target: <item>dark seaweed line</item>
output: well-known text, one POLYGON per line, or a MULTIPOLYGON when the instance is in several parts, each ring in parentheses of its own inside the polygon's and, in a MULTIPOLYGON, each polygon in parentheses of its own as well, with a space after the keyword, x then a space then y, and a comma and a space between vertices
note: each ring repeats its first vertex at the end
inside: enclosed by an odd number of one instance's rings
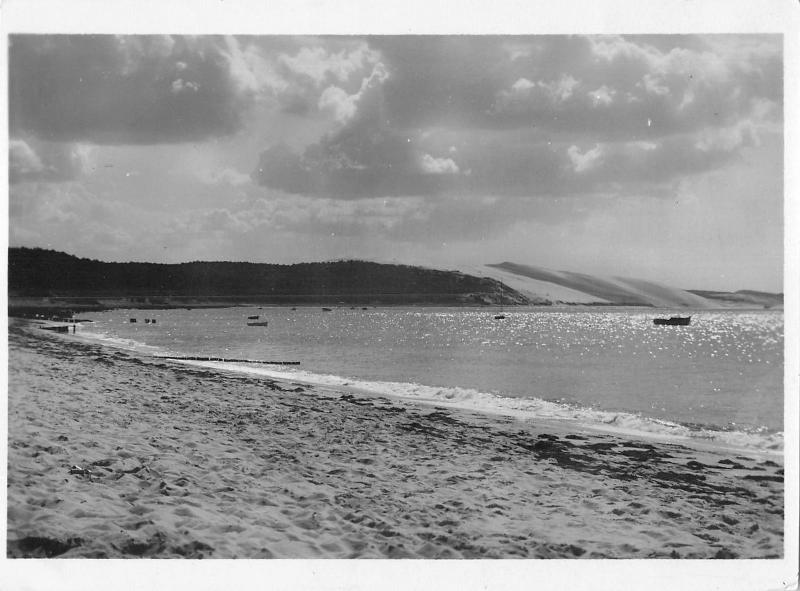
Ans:
POLYGON ((210 361, 217 362, 240 363, 270 364, 275 365, 300 365, 301 361, 280 361, 258 360, 227 358, 204 356, 180 356, 158 355, 154 355, 155 358, 162 359, 188 361, 210 361))

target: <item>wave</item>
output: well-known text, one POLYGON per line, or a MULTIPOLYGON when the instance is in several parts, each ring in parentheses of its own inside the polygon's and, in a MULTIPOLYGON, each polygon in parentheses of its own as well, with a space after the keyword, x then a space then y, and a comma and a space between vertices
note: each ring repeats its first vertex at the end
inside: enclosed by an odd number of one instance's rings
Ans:
POLYGON ((182 363, 315 385, 325 388, 355 390, 370 395, 400 399, 426 404, 497 415, 509 416, 522 420, 550 420, 570 422, 585 428, 614 434, 644 437, 690 444, 711 444, 718 447, 756 451, 771 454, 781 454, 783 450, 783 435, 762 430, 746 431, 699 425, 686 425, 625 412, 616 412, 593 409, 534 398, 514 398, 463 387, 438 387, 406 382, 367 381, 294 369, 275 369, 228 362, 180 361, 182 363))
POLYGON ((82 328, 74 334, 73 338, 90 341, 97 341, 106 346, 151 355, 160 354, 162 349, 131 339, 111 336, 104 332, 94 329, 89 330, 82 328))
MULTIPOLYGON (((710 425, 689 425, 648 417, 633 413, 608 411, 534 398, 515 398, 458 386, 439 387, 407 382, 371 381, 284 367, 277 368, 233 362, 176 360, 177 363, 314 385, 324 388, 355 390, 368 395, 400 399, 425 404, 489 414, 508 416, 523 420, 548 420, 570 422, 579 427, 613 434, 635 436, 688 444, 709 444, 715 447, 746 450, 769 454, 783 454, 783 434, 761 429, 726 428, 710 425)), ((178 354, 129 339, 113 337, 101 332, 82 331, 79 336, 114 347, 148 355, 158 356, 178 354)))

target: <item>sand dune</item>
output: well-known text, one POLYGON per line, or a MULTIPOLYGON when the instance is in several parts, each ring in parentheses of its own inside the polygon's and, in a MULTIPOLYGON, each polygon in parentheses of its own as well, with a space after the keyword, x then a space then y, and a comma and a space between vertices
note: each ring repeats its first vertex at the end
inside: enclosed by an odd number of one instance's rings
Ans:
POLYGON ((783 555, 783 469, 778 459, 696 449, 583 431, 567 423, 528 422, 423 406, 247 376, 222 373, 82 343, 73 337, 32 329, 12 320, 9 332, 8 555, 12 557, 197 557, 572 558, 769 558, 783 555))
POLYGON ((550 289, 555 293, 557 288, 549 288, 550 284, 571 291, 559 293, 564 296, 555 298, 564 303, 604 302, 619 305, 643 305, 673 308, 687 307, 705 309, 716 307, 714 303, 698 295, 651 281, 630 278, 612 277, 601 277, 566 271, 556 271, 540 267, 506 262, 498 264, 486 265, 486 269, 494 269, 506 276, 509 274, 540 282, 538 285, 531 284, 532 289, 550 289))
POLYGON ((582 304, 595 303, 608 304, 608 300, 557 283, 520 274, 506 269, 488 265, 464 265, 455 269, 463 273, 481 277, 489 277, 500 281, 529 298, 534 304, 539 303, 547 304, 554 303, 575 303, 582 304))

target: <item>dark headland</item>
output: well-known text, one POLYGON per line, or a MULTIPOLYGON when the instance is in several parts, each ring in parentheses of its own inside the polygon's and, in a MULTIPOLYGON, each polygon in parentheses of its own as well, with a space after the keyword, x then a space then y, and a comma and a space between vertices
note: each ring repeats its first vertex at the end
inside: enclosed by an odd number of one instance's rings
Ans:
POLYGON ((495 279, 473 276, 455 271, 443 271, 414 266, 357 261, 316 262, 287 265, 240 262, 191 262, 176 264, 132 262, 104 262, 76 257, 62 252, 37 248, 14 247, 8 249, 9 313, 16 316, 69 311, 75 312, 119 308, 215 307, 237 305, 315 305, 319 304, 340 305, 524 305, 530 303, 528 298, 495 279))

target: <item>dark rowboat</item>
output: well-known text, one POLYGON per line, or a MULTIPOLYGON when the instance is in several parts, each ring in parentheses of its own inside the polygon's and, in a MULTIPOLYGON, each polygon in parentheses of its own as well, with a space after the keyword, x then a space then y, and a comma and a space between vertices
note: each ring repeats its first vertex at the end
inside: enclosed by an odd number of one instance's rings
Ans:
POLYGON ((674 316, 669 318, 657 318, 653 321, 655 325, 684 326, 689 325, 691 320, 691 316, 686 317, 674 316))
POLYGON ((257 315, 253 316, 247 316, 248 320, 258 320, 259 318, 259 316, 257 315))
POLYGON ((262 321, 258 322, 249 322, 248 321, 247 326, 264 326, 264 327, 268 326, 268 321, 262 321))

